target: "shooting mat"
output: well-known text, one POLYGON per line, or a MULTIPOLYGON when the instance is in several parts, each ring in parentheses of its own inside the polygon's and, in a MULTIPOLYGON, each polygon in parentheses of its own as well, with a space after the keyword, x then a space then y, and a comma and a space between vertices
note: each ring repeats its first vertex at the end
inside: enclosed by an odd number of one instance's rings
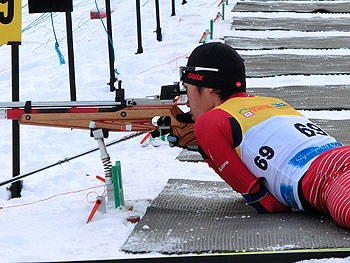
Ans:
POLYGON ((324 18, 315 16, 311 18, 285 17, 276 18, 254 17, 234 17, 232 25, 232 29, 239 30, 286 30, 309 31, 349 31, 349 17, 340 17, 324 18))
POLYGON ((260 2, 251 1, 249 2, 237 2, 236 6, 234 7, 232 11, 245 12, 288 12, 311 13, 321 12, 324 13, 348 13, 350 10, 350 2, 329 2, 315 1, 311 1, 307 3, 289 2, 266 1, 260 2))
POLYGON ((240 55, 245 59, 246 73, 247 77, 268 77, 286 75, 320 75, 324 74, 328 75, 333 74, 350 74, 350 55, 309 55, 287 54, 271 54, 249 55, 244 55, 240 55))
POLYGON ((344 248, 349 247, 350 241, 350 235, 349 231, 336 225, 328 216, 312 215, 302 212, 261 215, 256 213, 254 209, 246 205, 241 196, 232 190, 226 183, 176 179, 170 179, 167 185, 147 210, 145 215, 136 226, 124 245, 122 246, 122 250, 129 253, 137 253, 156 252, 168 254, 229 252, 286 250, 291 249, 344 248))
POLYGON ((289 104, 293 107, 299 110, 350 110, 350 105, 348 104, 350 96, 350 85, 334 85, 312 86, 308 86, 285 86, 273 88, 253 88, 247 89, 248 93, 257 96, 269 97, 273 97, 281 99, 289 104))
POLYGON ((270 37, 260 38, 225 36, 224 39, 225 43, 229 45, 238 50, 258 50, 281 49, 329 49, 346 48, 350 48, 350 36, 319 36, 297 37, 292 37, 276 38, 270 37))

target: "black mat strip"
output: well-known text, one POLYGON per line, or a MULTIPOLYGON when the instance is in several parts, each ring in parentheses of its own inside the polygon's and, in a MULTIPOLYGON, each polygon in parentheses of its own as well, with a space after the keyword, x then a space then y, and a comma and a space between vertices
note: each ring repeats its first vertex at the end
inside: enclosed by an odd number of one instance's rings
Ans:
POLYGON ((261 38, 237 37, 229 36, 225 36, 224 39, 226 44, 230 45, 236 49, 241 50, 258 50, 281 49, 329 49, 350 48, 350 36, 321 36, 299 37, 275 38, 271 37, 261 38))
POLYGON ((314 1, 306 3, 289 2, 265 1, 260 1, 258 2, 254 1, 249 2, 237 2, 236 6, 234 7, 232 11, 247 12, 288 12, 311 13, 321 12, 324 13, 350 13, 350 2, 330 2, 314 1))
POLYGON ((60 263, 65 262, 73 262, 77 263, 81 262, 85 263, 94 262, 107 262, 109 263, 114 262, 137 263, 149 262, 164 263, 162 262, 169 263, 282 263, 294 263, 297 261, 311 259, 321 259, 334 257, 339 258, 349 257, 350 249, 342 249, 335 251, 325 249, 321 251, 310 250, 301 252, 302 251, 281 251, 277 253, 265 253, 265 252, 250 254, 251 253, 229 254, 211 254, 201 255, 181 256, 183 255, 176 256, 172 255, 170 256, 137 258, 127 259, 92 260, 80 261, 59 261, 60 263))
POLYGON ((170 179, 167 185, 147 210, 145 215, 135 228, 122 248, 124 252, 133 253, 158 252, 168 254, 173 254, 229 252, 276 251, 288 250, 330 248, 348 248, 350 243, 350 234, 348 230, 338 226, 327 216, 312 215, 304 213, 287 213, 262 215, 256 213, 254 209, 246 205, 241 196, 233 191, 226 183, 175 179, 170 179))
POLYGON ((274 253, 265 253, 263 250, 259 253, 237 253, 223 254, 203 254, 187 256, 180 255, 176 255, 157 257, 131 258, 129 259, 107 259, 76 261, 56 261, 59 262, 73 262, 77 263, 81 262, 85 263, 94 262, 120 262, 131 263, 156 262, 163 263, 161 262, 170 263, 220 263, 256 263, 260 262, 265 263, 294 263, 297 261, 311 259, 340 258, 344 258, 350 256, 350 249, 340 249, 336 251, 325 249, 321 251, 314 250, 306 251, 282 251, 274 253))
POLYGON ((248 89, 248 93, 257 96, 269 97, 273 97, 281 99, 285 101, 293 107, 300 110, 350 110, 349 97, 350 99, 350 85, 334 85, 312 86, 308 86, 286 86, 274 88, 252 88, 248 89))
POLYGON ((326 74, 324 75, 337 74, 350 74, 350 55, 308 55, 286 54, 261 54, 259 55, 241 55, 245 59, 246 73, 247 77, 268 77, 286 75, 319 75, 326 74))
POLYGON ((349 17, 343 17, 323 18, 319 17, 307 18, 275 18, 253 17, 234 17, 233 21, 232 28, 236 30, 287 30, 310 31, 349 31, 349 17))

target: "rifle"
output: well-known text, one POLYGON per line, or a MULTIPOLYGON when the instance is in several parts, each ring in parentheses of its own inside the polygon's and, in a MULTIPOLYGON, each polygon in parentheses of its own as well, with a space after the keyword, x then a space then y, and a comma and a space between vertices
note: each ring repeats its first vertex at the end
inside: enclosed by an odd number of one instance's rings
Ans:
MULTIPOLYGON (((161 94, 144 98, 125 99, 124 91, 121 87, 121 80, 115 92, 115 101, 103 101, 33 102, 29 101, 23 102, 18 102, 0 103, 0 119, 18 120, 20 124, 29 125, 82 129, 90 130, 90 135, 93 136, 98 143, 101 154, 101 159, 105 172, 105 181, 107 189, 108 200, 114 201, 113 187, 110 157, 106 150, 106 146, 103 139, 108 137, 109 132, 148 132, 154 137, 164 135, 170 132, 180 140, 178 146, 185 146, 198 145, 194 133, 194 127, 193 123, 184 123, 177 120, 175 115, 185 113, 178 107, 185 104, 177 103, 177 97, 181 96, 183 92, 180 92, 179 83, 174 83, 174 85, 161 86, 161 94)), ((17 181, 36 172, 42 170, 40 169, 31 173, 23 175, 19 175, 0 183, 0 186, 17 181)))
POLYGON ((179 104, 175 102, 176 97, 181 96, 179 83, 174 83, 174 85, 161 86, 161 94, 144 98, 125 99, 124 94, 124 90, 119 86, 115 91, 115 101, 98 101, 38 102, 18 102, 0 103, 0 119, 18 120, 21 125, 31 125, 91 130, 102 129, 104 132, 104 137, 108 137, 108 132, 115 132, 138 131, 151 132, 152 136, 155 137, 168 133, 171 129, 173 135, 180 139, 179 146, 198 145, 193 130, 193 124, 179 122, 176 118, 176 114, 183 114, 183 111, 178 107, 185 104, 179 104))

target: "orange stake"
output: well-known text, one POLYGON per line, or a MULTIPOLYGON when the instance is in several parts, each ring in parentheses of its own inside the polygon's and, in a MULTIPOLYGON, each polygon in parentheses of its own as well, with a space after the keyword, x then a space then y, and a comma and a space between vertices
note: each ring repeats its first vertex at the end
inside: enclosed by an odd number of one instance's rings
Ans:
POLYGON ((97 175, 96 178, 104 183, 105 183, 105 179, 97 175))
POLYGON ((203 34, 200 40, 199 39, 199 43, 202 43, 203 40, 206 35, 206 32, 203 32, 203 34))
POLYGON ((217 20, 219 16, 217 15, 213 21, 213 22, 217 22, 215 21, 217 20))
POLYGON ((100 198, 99 197, 96 201, 94 206, 88 218, 87 223, 89 223, 91 221, 97 210, 102 203, 102 199, 100 198))
POLYGON ((148 132, 145 137, 141 140, 140 144, 142 144, 150 137, 151 133, 149 132, 148 132))

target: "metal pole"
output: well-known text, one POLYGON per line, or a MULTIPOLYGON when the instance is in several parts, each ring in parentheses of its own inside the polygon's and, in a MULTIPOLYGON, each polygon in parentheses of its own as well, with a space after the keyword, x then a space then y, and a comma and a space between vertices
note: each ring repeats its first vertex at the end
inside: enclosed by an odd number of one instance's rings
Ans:
POLYGON ((171 16, 176 16, 175 9, 175 0, 172 0, 172 11, 171 16))
POLYGON ((137 53, 135 54, 139 54, 143 53, 142 43, 141 28, 141 15, 140 0, 136 0, 136 8, 137 26, 137 30, 138 46, 137 53))
POLYGON ((160 17, 159 4, 159 0, 155 0, 156 15, 156 19, 157 27, 155 32, 157 33, 157 39, 158 41, 162 41, 162 36, 160 24, 160 17))
MULTIPOLYGON (((14 178, 20 174, 20 129, 18 120, 13 120, 12 123, 12 172, 14 178)), ((12 70, 12 101, 19 101, 19 43, 15 43, 11 45, 12 70)), ((11 198, 16 198, 21 197, 21 192, 22 186, 20 180, 11 185, 10 189, 11 193, 11 198)))
POLYGON ((70 91, 70 95, 71 101, 75 101, 77 100, 76 95, 75 71, 74 64, 74 59, 73 42, 72 23, 71 11, 67 11, 66 14, 66 26, 67 36, 68 56, 69 73, 70 91))
POLYGON ((107 23, 107 27, 108 39, 107 38, 108 43, 109 61, 110 77, 110 81, 108 84, 110 87, 110 91, 113 92, 114 92, 115 88, 114 84, 117 80, 115 75, 114 66, 114 56, 115 56, 112 43, 113 43, 112 31, 111 12, 110 4, 110 0, 105 0, 106 14, 107 23))

